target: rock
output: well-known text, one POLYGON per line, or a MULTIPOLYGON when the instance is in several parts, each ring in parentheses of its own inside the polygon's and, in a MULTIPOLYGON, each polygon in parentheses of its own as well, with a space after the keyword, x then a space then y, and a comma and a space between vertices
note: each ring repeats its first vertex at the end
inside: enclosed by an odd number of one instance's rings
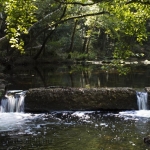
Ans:
POLYGON ((4 80, 5 77, 4 73, 0 73, 0 78, 3 78, 4 80))
POLYGON ((146 65, 150 64, 150 61, 149 60, 145 60, 142 62, 146 65))
POLYGON ((51 88, 47 89, 43 88, 36 88, 34 89, 28 89, 30 90, 26 93, 25 104, 25 110, 30 110, 34 111, 41 110, 45 111, 56 110, 127 110, 138 109, 137 104, 136 96, 136 92, 134 89, 130 88, 51 88))
POLYGON ((149 144, 150 144, 150 135, 148 135, 148 136, 144 138, 144 143, 149 144))
POLYGON ((0 89, 5 89, 5 84, 1 83, 0 84, 0 89))
POLYGON ((148 104, 150 101, 150 87, 145 87, 145 90, 148 94, 148 104))

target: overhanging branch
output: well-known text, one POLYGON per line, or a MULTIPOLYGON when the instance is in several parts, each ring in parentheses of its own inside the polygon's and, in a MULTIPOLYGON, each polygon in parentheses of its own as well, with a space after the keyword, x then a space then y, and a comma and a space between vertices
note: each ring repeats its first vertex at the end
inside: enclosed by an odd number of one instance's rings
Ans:
POLYGON ((61 20, 50 26, 51 27, 55 26, 57 24, 63 23, 70 20, 84 18, 85 17, 94 16, 106 14, 110 14, 110 13, 106 11, 101 11, 103 12, 92 13, 86 14, 75 16, 61 20))
POLYGON ((75 5, 88 6, 93 5, 99 2, 90 2, 86 3, 76 2, 67 2, 59 0, 54 0, 57 2, 63 4, 70 5, 68 4, 75 5))

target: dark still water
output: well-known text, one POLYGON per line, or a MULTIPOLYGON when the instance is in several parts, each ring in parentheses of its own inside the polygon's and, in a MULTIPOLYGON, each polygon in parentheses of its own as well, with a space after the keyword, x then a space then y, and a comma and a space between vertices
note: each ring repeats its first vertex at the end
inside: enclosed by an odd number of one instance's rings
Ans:
POLYGON ((73 65, 69 66, 69 64, 67 65, 48 65, 32 67, 26 66, 19 66, 15 67, 10 71, 7 73, 9 74, 8 79, 11 84, 9 85, 9 89, 22 90, 27 90, 30 88, 41 87, 54 86, 75 87, 88 87, 86 88, 95 87, 129 87, 140 88, 149 87, 150 85, 150 65, 132 66, 131 71, 129 74, 125 75, 119 75, 116 70, 112 67, 109 71, 105 71, 100 68, 103 66, 95 65, 73 65))
POLYGON ((66 150, 127 150, 148 150, 150 147, 143 142, 143 138, 149 134, 150 128, 150 111, 123 112, 117 114, 111 113, 107 113, 91 111, 83 111, 69 112, 52 112, 48 114, 35 114, 13 113, 0 113, 0 149, 3 150, 66 150))

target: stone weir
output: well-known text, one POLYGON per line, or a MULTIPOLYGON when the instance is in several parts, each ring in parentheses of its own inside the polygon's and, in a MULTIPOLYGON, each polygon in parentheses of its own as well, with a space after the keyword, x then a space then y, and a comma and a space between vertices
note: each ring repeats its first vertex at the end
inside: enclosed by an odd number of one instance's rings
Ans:
POLYGON ((33 89, 29 89, 27 93, 26 92, 25 105, 25 112, 31 111, 35 112, 50 111, 56 110, 54 111, 61 110, 131 110, 135 109, 134 110, 138 109, 137 103, 136 92, 134 89, 130 88, 79 88, 37 88, 33 89))

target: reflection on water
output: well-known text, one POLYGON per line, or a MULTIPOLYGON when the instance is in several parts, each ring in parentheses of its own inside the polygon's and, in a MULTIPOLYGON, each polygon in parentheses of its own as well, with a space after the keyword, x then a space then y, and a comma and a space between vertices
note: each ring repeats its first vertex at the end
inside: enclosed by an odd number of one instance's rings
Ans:
POLYGON ((106 149, 115 150, 144 150, 150 147, 143 142, 143 137, 148 136, 150 129, 150 118, 149 111, 122 112, 114 114, 115 113, 107 113, 95 111, 75 111, 77 112, 70 111, 62 112, 52 112, 48 114, 34 114, 12 113, 0 113, 0 149, 10 149, 17 150, 21 149, 26 150, 26 149, 39 150, 98 150, 108 150, 106 149), (147 115, 144 114, 147 113, 147 115))
POLYGON ((53 86, 82 87, 88 87, 86 88, 93 87, 128 87, 141 88, 150 86, 150 66, 135 66, 137 67, 132 66, 131 72, 125 76, 120 76, 114 68, 113 69, 109 71, 105 71, 100 68, 103 66, 95 65, 88 65, 84 66, 80 65, 74 65, 70 66, 64 65, 50 65, 46 66, 37 66, 33 68, 20 66, 22 67, 14 67, 10 74, 9 82, 13 84, 9 85, 9 89, 15 89, 28 90, 29 88, 49 86, 53 86))

